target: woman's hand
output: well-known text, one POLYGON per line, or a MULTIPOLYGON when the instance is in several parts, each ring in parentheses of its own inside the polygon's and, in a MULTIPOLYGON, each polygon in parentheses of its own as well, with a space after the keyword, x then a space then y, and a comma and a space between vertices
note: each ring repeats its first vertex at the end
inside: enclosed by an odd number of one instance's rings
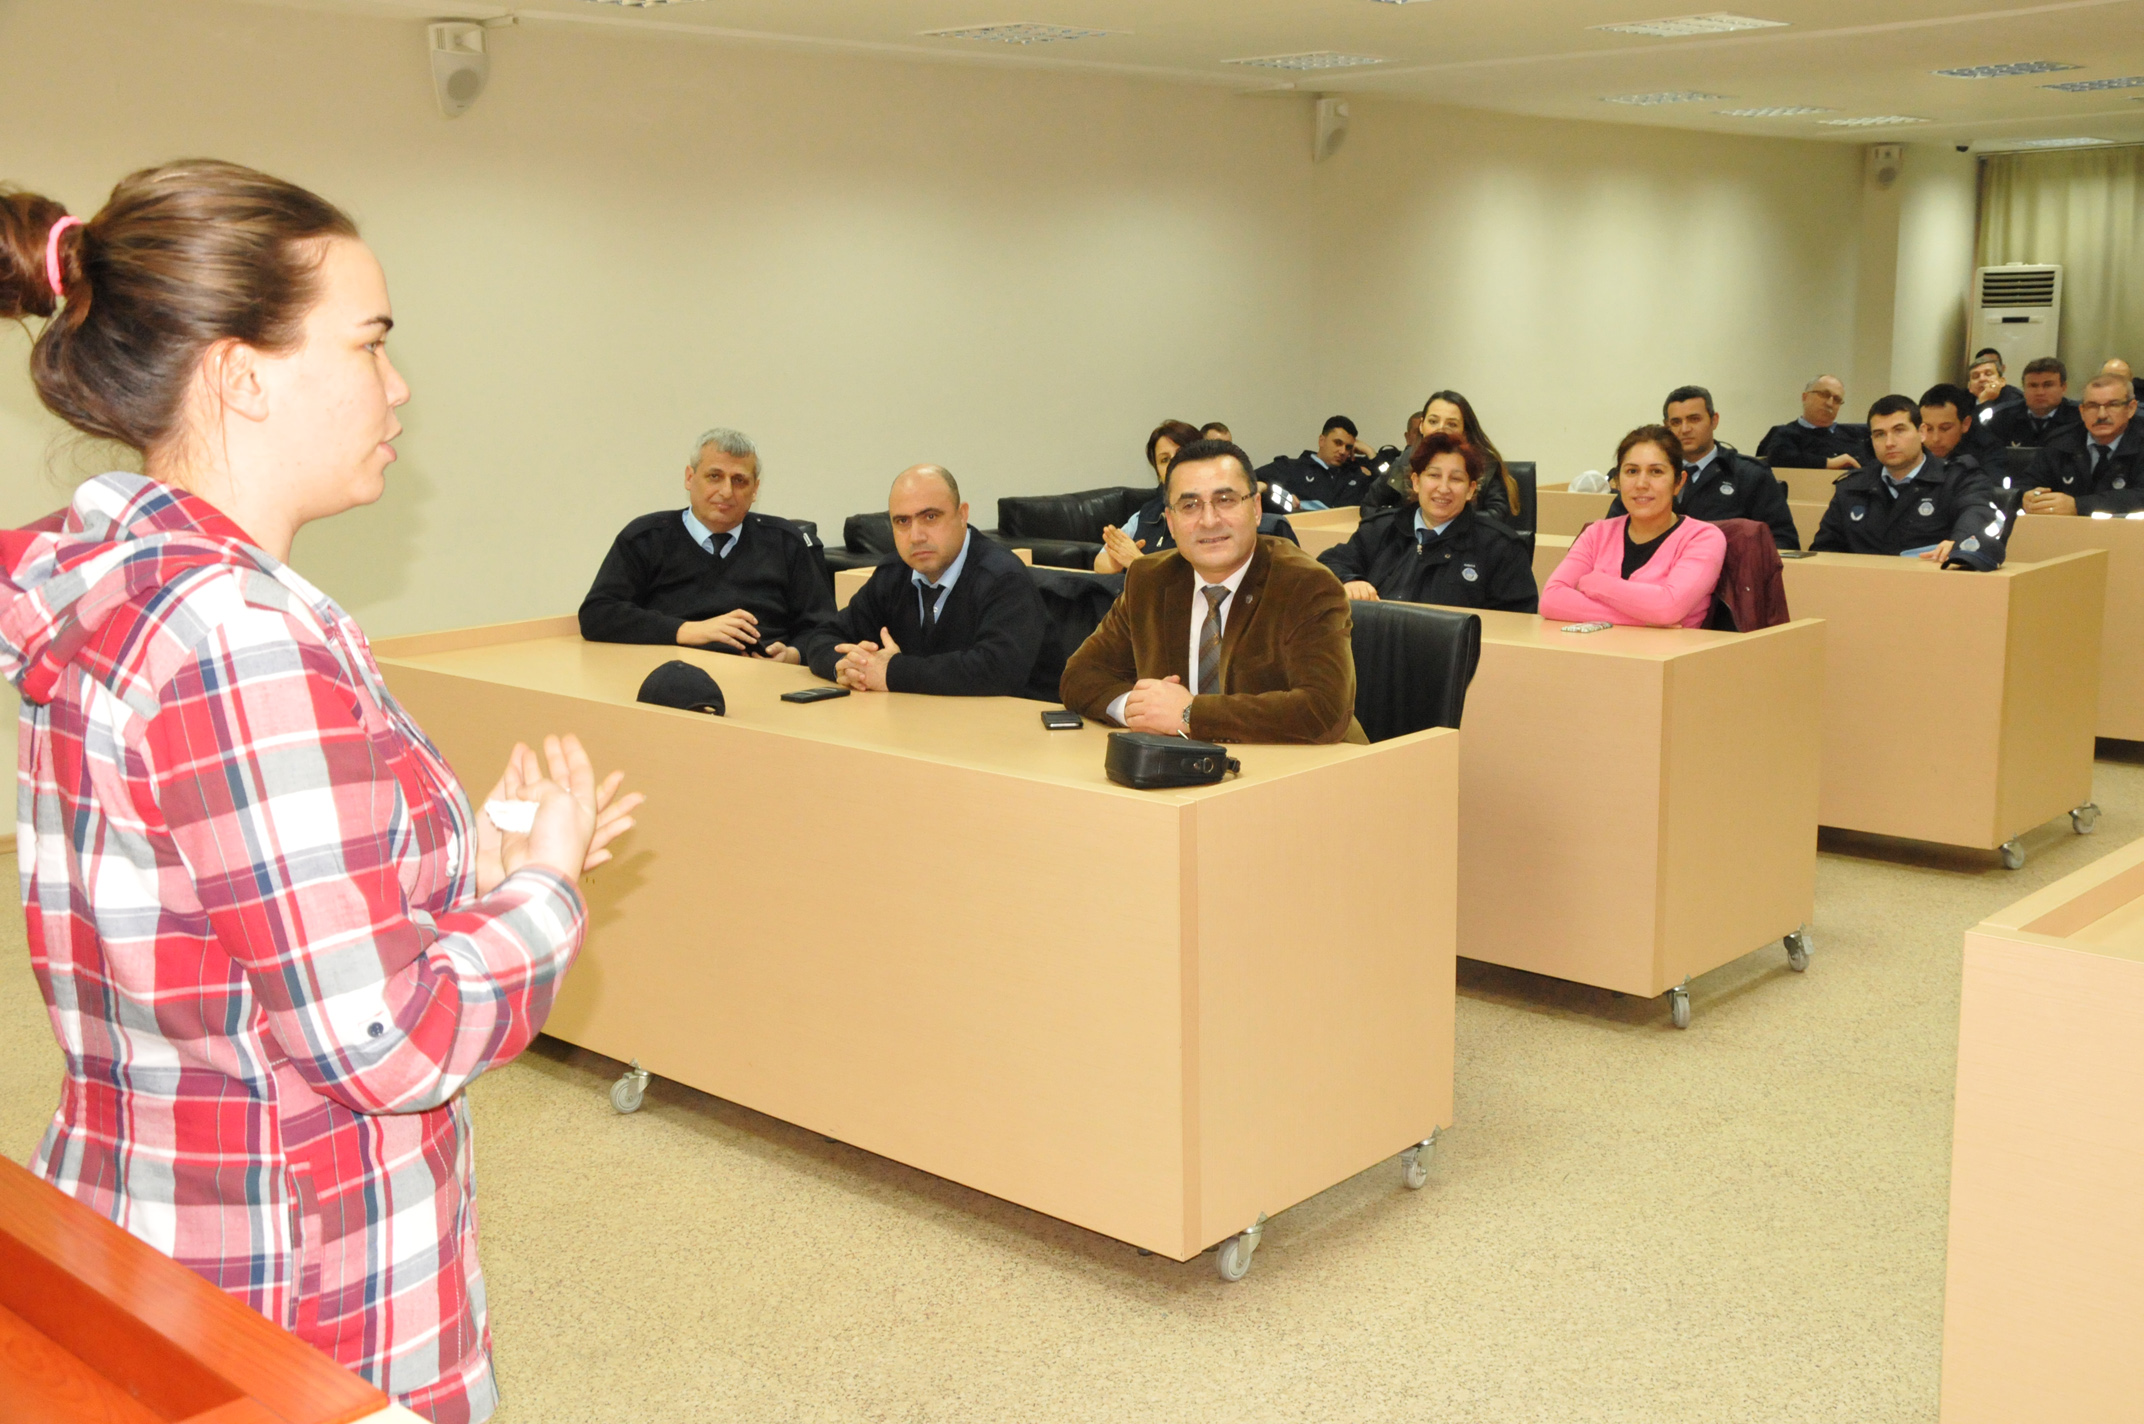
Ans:
POLYGON ((634 824, 630 813, 646 799, 639 793, 618 797, 623 772, 613 772, 598 785, 587 755, 576 736, 544 738, 544 768, 526 744, 515 744, 500 780, 487 799, 537 801, 534 824, 526 834, 501 832, 479 808, 477 843, 478 894, 489 894, 507 875, 527 864, 545 866, 577 885, 580 874, 613 858, 607 845, 634 824))

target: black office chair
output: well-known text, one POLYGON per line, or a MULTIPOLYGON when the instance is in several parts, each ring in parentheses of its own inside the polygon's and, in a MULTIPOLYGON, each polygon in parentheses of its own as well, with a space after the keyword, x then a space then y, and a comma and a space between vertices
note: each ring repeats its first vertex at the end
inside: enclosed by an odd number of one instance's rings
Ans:
POLYGON ((1357 684, 1355 715, 1373 743, 1428 728, 1460 726, 1467 690, 1479 662, 1481 635, 1480 617, 1470 612, 1398 602, 1355 602, 1350 605, 1353 616, 1352 644, 1357 684))
POLYGON ((1535 461, 1506 461, 1504 468, 1517 486, 1519 497, 1519 508, 1514 520, 1515 527, 1526 536, 1526 541, 1530 547, 1537 532, 1538 514, 1536 503, 1537 467, 1535 461))
POLYGON ((823 547, 823 558, 830 570, 875 567, 896 555, 896 549, 888 512, 882 510, 849 516, 843 523, 843 548, 823 547))
POLYGON ((1094 632, 1122 591, 1124 575, 1035 566, 1030 571, 1052 625, 1058 633, 1064 655, 1068 657, 1094 632))
POLYGON ((2010 483, 2016 489, 2023 489, 2039 450, 2035 447, 2011 446, 1999 450, 1989 469, 1996 478, 1999 485, 2007 475, 2010 483))
POLYGON ((1003 497, 998 502, 998 528, 986 533, 1012 548, 1028 548, 1036 565, 1091 570, 1095 558, 1102 550, 1102 532, 1104 525, 1120 525, 1156 493, 1154 485, 1141 488, 1108 487, 1050 495, 1003 497))

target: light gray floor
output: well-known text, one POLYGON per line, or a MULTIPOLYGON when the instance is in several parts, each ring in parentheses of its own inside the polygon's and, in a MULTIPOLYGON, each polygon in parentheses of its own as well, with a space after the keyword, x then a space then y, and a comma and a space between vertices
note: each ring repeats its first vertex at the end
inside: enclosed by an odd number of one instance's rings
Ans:
MULTIPOLYGON (((1697 981, 1691 1030, 1669 1028, 1665 1000, 1646 1002, 1463 962, 1458 1010, 1458 1116, 1421 1194, 1400 1189, 1396 1165, 1383 1164, 1276 1218, 1247 1280, 1225 1286, 1209 1264, 1162 1260, 694 1092, 658 1082, 636 1117, 615 1116, 605 1094, 616 1066, 552 1042, 475 1085, 481 1224, 506 1424, 691 1420, 1856 1421, 1933 1421, 1939 1362, 1948 1157, 1961 931, 1989 912, 2144 833, 2144 765, 2099 762, 2100 835, 2080 840, 2061 821, 2031 835, 2027 869, 2005 873, 1992 857, 1827 834, 1819 868, 1815 963, 1799 976, 1772 945, 1697 981)), ((25 1160, 56 1097, 57 1058, 12 913, 0 937, 0 1150, 25 1160)))

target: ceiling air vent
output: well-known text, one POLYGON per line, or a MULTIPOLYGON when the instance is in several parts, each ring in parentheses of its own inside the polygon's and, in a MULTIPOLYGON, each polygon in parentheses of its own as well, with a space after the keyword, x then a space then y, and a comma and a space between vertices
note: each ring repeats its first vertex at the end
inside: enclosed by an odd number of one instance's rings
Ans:
POLYGON ((1644 35, 1654 37, 1682 37, 1721 34, 1768 28, 1788 27, 1788 23, 1718 12, 1645 21, 1591 26, 1593 30, 1611 33, 1644 35))
POLYGON ((1022 22, 984 25, 921 32, 924 37, 965 39, 1025 45, 1104 37, 1118 32, 1022 22))
POLYGON ((1693 102, 1705 102, 1721 100, 1727 96, 1698 91, 1667 91, 1661 92, 1615 96, 1603 96, 1603 102, 1628 105, 1647 106, 1693 102))
POLYGON ((2073 70, 2082 67, 2074 64, 2045 60, 1941 69, 1932 72, 1938 76, 1971 79, 1987 79, 2073 70))
POLYGON ((1982 269, 1980 306, 2010 308, 2051 307, 2055 305, 2060 273, 2056 267, 2021 267, 2016 269, 1994 268, 1982 269))
POLYGON ((1385 62, 1384 58, 1325 51, 1229 59, 1220 61, 1225 64, 1298 71, 1319 70, 1372 65, 1385 62))
POLYGON ((1839 119, 1826 119, 1817 121, 1821 125, 1847 128, 1868 128, 1916 124, 1932 122, 1925 118, 1910 116, 1889 115, 1885 116, 1867 116, 1839 119))
POLYGON ((1836 112, 1831 108, 1816 106, 1789 105, 1718 111, 1722 116, 1742 118, 1778 118, 1797 117, 1836 112))
POLYGON ((2064 82, 2045 85, 2040 87, 2063 92, 2079 93, 2139 87, 2144 87, 2144 75, 2115 78, 2064 82))

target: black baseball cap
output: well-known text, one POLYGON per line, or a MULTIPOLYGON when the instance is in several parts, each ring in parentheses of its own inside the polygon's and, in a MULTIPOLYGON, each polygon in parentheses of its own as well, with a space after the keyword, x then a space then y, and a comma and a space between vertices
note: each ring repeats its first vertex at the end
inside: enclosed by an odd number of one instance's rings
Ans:
POLYGON ((673 659, 655 668, 642 683, 637 694, 638 701, 666 707, 724 715, 726 706, 722 689, 705 670, 691 663, 673 659))

